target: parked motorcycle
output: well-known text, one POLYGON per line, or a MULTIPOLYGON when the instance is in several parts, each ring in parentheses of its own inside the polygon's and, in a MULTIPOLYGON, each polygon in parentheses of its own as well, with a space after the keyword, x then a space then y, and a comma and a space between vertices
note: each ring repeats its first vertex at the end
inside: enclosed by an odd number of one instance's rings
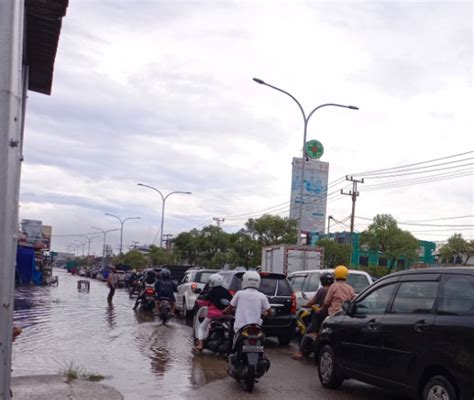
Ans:
MULTIPOLYGON (((209 325, 207 337, 203 341, 203 348, 226 357, 229 354, 232 347, 232 330, 231 323, 234 317, 230 316, 224 316, 221 318, 212 320, 209 325)), ((197 344, 197 332, 207 316, 208 308, 205 301, 198 300, 200 306, 194 315, 193 328, 193 332, 195 344, 197 344)))
POLYGON ((147 311, 149 312, 154 310, 155 308, 155 290, 154 285, 148 285, 148 283, 145 287, 144 291, 142 293, 137 299, 135 303, 134 309, 135 309, 140 306, 140 310, 147 311))
POLYGON ((163 298, 160 300, 159 307, 159 315, 161 320, 164 325, 168 322, 170 318, 171 306, 169 300, 170 299, 163 298))
POLYGON ((257 379, 263 376, 270 369, 270 361, 264 353, 264 334, 261 326, 256 324, 250 324, 241 328, 236 335, 234 340, 233 351, 229 358, 229 375, 239 382, 243 382, 247 391, 251 392, 257 379))

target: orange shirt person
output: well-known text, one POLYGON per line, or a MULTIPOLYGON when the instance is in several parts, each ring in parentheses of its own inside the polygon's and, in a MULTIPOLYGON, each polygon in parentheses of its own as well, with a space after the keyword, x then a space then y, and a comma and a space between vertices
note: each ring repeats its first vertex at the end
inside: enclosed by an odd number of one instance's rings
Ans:
POLYGON ((348 268, 342 265, 336 267, 334 271, 336 282, 330 286, 326 295, 324 303, 324 308, 328 309, 328 315, 331 316, 335 314, 341 310, 342 306, 345 301, 351 301, 355 298, 356 294, 353 288, 346 281, 349 274, 348 268))

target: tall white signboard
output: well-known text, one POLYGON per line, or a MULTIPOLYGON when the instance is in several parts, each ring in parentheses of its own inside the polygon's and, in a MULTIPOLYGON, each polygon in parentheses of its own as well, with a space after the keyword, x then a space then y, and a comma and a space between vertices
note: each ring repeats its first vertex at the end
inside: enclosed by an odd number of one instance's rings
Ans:
MULTIPOLYGON (((312 159, 305 162, 303 198, 303 206, 301 230, 305 233, 318 232, 322 234, 325 230, 326 213, 327 201, 327 191, 329 167, 329 163, 312 159)), ((298 220, 299 216, 299 208, 301 203, 300 194, 302 158, 293 158, 290 213, 290 218, 298 220)))

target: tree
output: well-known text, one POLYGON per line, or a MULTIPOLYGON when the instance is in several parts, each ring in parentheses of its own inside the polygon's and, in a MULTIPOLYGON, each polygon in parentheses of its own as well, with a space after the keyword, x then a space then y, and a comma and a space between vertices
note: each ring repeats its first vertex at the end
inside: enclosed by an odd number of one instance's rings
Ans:
POLYGON ((472 240, 468 241, 463 238, 462 234, 456 233, 451 236, 448 240, 446 244, 442 246, 440 250, 440 254, 443 260, 448 263, 461 263, 463 256, 466 256, 464 263, 465 266, 474 253, 474 241, 472 240))
POLYGON ((235 233, 230 236, 230 246, 236 257, 233 261, 236 265, 247 267, 255 267, 259 265, 261 261, 261 246, 257 240, 253 239, 247 234, 245 230, 240 230, 239 232, 235 233))
POLYGON ((152 263, 155 266, 167 264, 173 264, 175 260, 174 259, 174 255, 171 253, 166 251, 165 249, 153 245, 151 246, 150 247, 150 251, 149 256, 152 263))
POLYGON ((247 231, 251 238, 256 240, 263 246, 287 243, 291 244, 295 244, 297 239, 297 224, 296 220, 285 218, 275 215, 266 214, 257 219, 249 219, 245 225, 247 231))
POLYGON ((333 268, 338 265, 349 265, 351 256, 351 246, 348 244, 341 244, 329 239, 322 239, 317 242, 317 246, 324 247, 324 263, 327 268, 333 268))
POLYGON ((136 250, 132 250, 116 258, 115 263, 119 263, 131 266, 134 269, 142 269, 148 264, 146 259, 144 255, 140 252, 136 250))
POLYGON ((410 232, 404 231, 398 227, 396 220, 390 214, 382 214, 375 217, 372 224, 369 225, 366 231, 362 232, 361 239, 361 244, 366 245, 370 250, 380 252, 382 256, 388 260, 388 269, 391 270, 399 258, 403 256, 408 263, 417 259, 417 250, 419 246, 418 241, 410 232))
POLYGON ((193 265, 195 264, 199 255, 198 240, 200 233, 197 229, 194 229, 189 232, 182 232, 173 240, 174 250, 178 259, 186 263, 193 265))

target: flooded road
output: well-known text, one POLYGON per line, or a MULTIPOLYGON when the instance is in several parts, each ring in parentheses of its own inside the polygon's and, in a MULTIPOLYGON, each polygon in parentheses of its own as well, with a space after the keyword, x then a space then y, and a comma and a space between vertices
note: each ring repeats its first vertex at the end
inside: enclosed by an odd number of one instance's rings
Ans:
POLYGON ((192 355, 192 329, 179 318, 172 319, 167 326, 162 326, 158 319, 132 310, 135 301, 130 299, 126 290, 117 290, 111 307, 106 300, 108 289, 105 283, 91 279, 90 292, 78 292, 77 285, 78 277, 72 276, 63 270, 54 270, 59 277, 59 287, 41 287, 21 288, 16 291, 14 321, 24 329, 13 345, 13 376, 57 374, 72 362, 77 366, 106 376, 104 383, 113 386, 123 394, 126 400, 161 399, 190 399, 198 400, 241 399, 252 398, 262 400, 292 399, 363 400, 402 400, 406 399, 354 381, 347 381, 340 390, 326 390, 319 384, 316 368, 311 360, 299 362, 290 359, 295 347, 281 347, 271 340, 266 343, 266 352, 272 363, 271 369, 256 386, 254 393, 248 394, 233 380, 226 375, 227 363, 222 359, 209 353, 196 356, 192 355))
POLYGON ((105 283, 91 279, 90 292, 78 292, 77 285, 78 277, 72 276, 65 271, 56 269, 54 274, 59 276, 59 287, 37 287, 16 289, 14 321, 24 329, 13 345, 13 375, 55 374, 71 363, 102 374, 109 378, 105 381, 122 392, 127 400, 164 398, 175 399, 182 397, 189 389, 226 376, 224 361, 215 357, 195 358, 190 351, 192 344, 192 329, 177 318, 172 319, 167 326, 162 326, 158 319, 132 310, 134 300, 130 299, 126 290, 117 290, 111 307, 106 302, 108 291, 105 283))

